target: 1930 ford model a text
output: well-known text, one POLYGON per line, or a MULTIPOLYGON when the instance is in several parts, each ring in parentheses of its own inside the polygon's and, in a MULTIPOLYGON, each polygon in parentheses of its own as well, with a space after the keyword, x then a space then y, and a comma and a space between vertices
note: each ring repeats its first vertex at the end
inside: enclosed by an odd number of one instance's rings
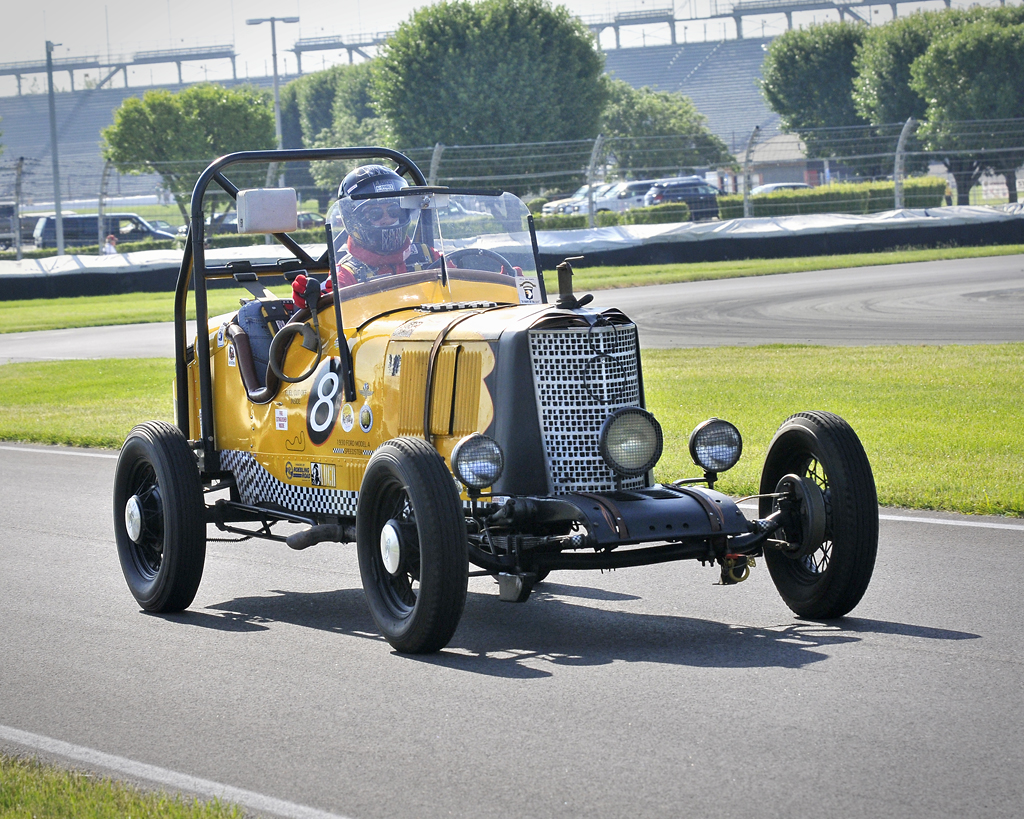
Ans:
POLYGON ((203 573, 208 523, 228 532, 284 541, 298 550, 320 542, 355 542, 366 600, 378 629, 399 652, 432 652, 447 646, 462 616, 470 571, 497 577, 500 598, 520 602, 552 570, 614 568, 689 559, 718 565, 723 583, 745 580, 754 557, 763 555, 781 597, 797 615, 818 619, 841 617, 858 604, 870 580, 877 546, 877 502, 871 468, 856 434, 839 416, 802 411, 783 422, 769 446, 761 477, 758 518, 748 519, 733 499, 713 489, 718 476, 739 460, 743 441, 734 425, 716 418, 700 423, 690 436, 689 450, 701 476, 657 484, 652 473, 663 449, 661 426, 645 406, 637 327, 619 310, 597 311, 571 292, 571 266, 559 265, 559 297, 549 302, 538 264, 536 238, 527 208, 512 194, 429 187, 415 164, 395 151, 367 148, 239 153, 220 158, 201 175, 193 195, 191 225, 175 297, 176 425, 148 421, 130 431, 117 464, 113 501, 116 542, 128 587, 144 610, 181 611, 192 603, 203 573), (363 194, 364 198, 388 198, 413 214, 408 271, 338 287, 336 257, 346 237, 335 209, 327 216, 327 250, 315 258, 287 235, 295 226, 295 194, 288 189, 238 190, 225 173, 233 166, 270 161, 387 160, 413 184, 397 193, 363 194), (207 263, 204 247, 204 197, 213 182, 237 201, 240 233, 273 233, 292 257, 269 262, 207 263), (208 317, 207 286, 230 278, 249 287, 271 338, 265 372, 238 314, 208 317), (264 290, 261 278, 310 276, 303 309, 264 290), (192 344, 186 337, 184 312, 192 284, 200 330, 192 344), (299 525, 287 537, 273 530, 281 521, 299 525), (321 296, 317 277, 333 280, 333 292, 321 296))

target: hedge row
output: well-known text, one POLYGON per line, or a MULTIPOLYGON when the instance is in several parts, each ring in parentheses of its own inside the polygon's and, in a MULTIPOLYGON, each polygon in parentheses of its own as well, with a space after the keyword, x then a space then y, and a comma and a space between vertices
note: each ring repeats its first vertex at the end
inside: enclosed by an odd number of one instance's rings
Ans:
MULTIPOLYGON (((890 181, 860 183, 841 183, 809 189, 783 190, 751 197, 752 216, 763 217, 827 213, 866 214, 892 210, 894 206, 894 183, 890 181)), ((944 178, 936 177, 909 178, 903 182, 904 206, 908 208, 929 208, 942 206, 947 183, 944 178)), ((728 195, 719 197, 720 218, 725 219, 743 217, 743 195, 728 195)))
MULTIPOLYGON (((623 225, 674 223, 689 221, 691 217, 689 207, 684 203, 671 203, 643 208, 637 208, 621 212, 602 211, 595 214, 595 226, 600 227, 623 225)), ((588 227, 588 216, 584 212, 574 214, 558 214, 547 216, 533 216, 536 230, 552 230, 583 229, 588 227)))

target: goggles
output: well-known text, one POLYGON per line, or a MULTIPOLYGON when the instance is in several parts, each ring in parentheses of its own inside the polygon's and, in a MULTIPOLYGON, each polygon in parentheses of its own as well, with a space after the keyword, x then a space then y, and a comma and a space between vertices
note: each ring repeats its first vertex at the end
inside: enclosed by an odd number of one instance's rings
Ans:
POLYGON ((397 202, 390 203, 368 202, 359 209, 360 216, 370 222, 375 223, 386 220, 393 221, 399 221, 402 215, 403 210, 397 202))

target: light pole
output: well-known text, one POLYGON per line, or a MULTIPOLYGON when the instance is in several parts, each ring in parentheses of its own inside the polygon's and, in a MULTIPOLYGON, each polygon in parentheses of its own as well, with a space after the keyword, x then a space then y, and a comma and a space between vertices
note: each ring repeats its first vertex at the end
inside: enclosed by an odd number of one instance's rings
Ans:
MULTIPOLYGON (((271 28, 272 50, 273 84, 275 128, 276 146, 279 151, 282 147, 282 130, 280 112, 279 85, 277 63, 276 32, 275 22, 290 23, 299 23, 299 16, 277 17, 272 17, 266 18, 254 18, 245 20, 247 25, 258 25, 269 21, 271 28)), ((283 170, 279 176, 278 184, 282 187, 284 186, 283 170)), ((273 167, 268 172, 268 186, 272 177, 273 167)))
POLYGON ((46 40, 46 65, 48 81, 48 97, 54 189, 55 227, 55 236, 58 256, 64 256, 64 243, 62 213, 60 194, 60 183, 56 120, 53 75, 52 52, 56 44, 46 40))

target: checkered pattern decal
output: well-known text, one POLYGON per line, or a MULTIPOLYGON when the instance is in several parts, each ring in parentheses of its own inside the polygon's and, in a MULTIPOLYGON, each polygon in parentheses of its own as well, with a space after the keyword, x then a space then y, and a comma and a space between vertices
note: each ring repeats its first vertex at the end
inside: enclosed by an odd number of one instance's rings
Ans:
POLYGON ((250 453, 232 450, 225 450, 220 453, 221 468, 233 472, 242 502, 251 505, 258 505, 262 503, 276 503, 289 510, 339 516, 354 517, 356 513, 358 492, 299 486, 284 483, 267 472, 250 453))

